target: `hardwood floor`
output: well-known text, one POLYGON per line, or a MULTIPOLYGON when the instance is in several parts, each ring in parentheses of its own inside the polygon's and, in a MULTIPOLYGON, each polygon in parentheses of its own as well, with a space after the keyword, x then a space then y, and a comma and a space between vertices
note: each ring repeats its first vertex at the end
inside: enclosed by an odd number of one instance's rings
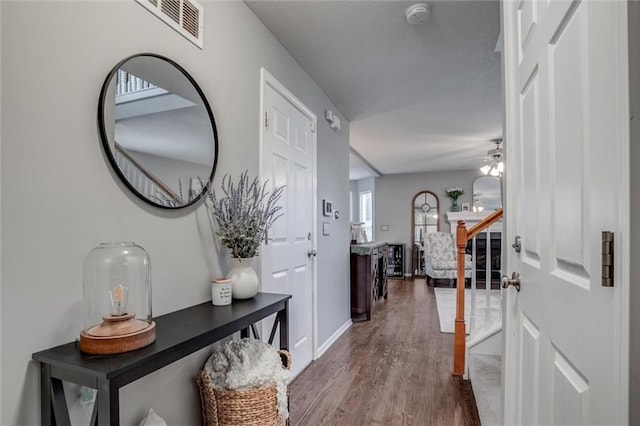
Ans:
POLYGON ((452 375, 453 335, 440 333, 433 289, 426 285, 425 280, 389 280, 389 298, 375 306, 372 321, 354 323, 323 356, 299 375, 290 387, 291 424, 299 425, 480 425, 479 417, 470 384, 452 375))

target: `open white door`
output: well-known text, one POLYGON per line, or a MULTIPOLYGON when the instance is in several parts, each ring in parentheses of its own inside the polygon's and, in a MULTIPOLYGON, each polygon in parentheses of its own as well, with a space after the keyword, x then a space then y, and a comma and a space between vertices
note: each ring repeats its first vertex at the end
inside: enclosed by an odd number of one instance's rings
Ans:
MULTIPOLYGON (((313 360, 314 346, 315 243, 314 239, 315 219, 315 186, 316 116, 263 68, 262 73, 262 103, 263 121, 261 125, 262 155, 262 179, 268 179, 271 185, 286 185, 281 201, 283 216, 277 220, 270 231, 268 244, 262 248, 261 263, 262 292, 291 294, 292 298, 289 304, 289 350, 292 355, 292 377, 296 376, 313 360)), ((265 329, 270 331, 273 320, 269 320, 265 329)))
POLYGON ((518 272, 521 276, 521 292, 509 287, 504 298, 505 350, 503 370, 503 424, 628 424, 628 418, 629 170, 629 135, 627 41, 627 4, 623 1, 524 1, 503 1, 504 70, 505 84, 506 211, 507 273, 518 272), (602 286, 602 231, 613 231, 615 260, 613 287, 602 286), (510 248, 517 235, 523 239, 520 253, 510 248))

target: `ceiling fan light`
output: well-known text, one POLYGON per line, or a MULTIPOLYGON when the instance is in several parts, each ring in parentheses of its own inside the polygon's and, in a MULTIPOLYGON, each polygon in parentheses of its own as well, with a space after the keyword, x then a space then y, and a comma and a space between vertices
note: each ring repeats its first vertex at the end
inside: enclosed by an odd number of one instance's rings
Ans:
POLYGON ((485 175, 489 174, 489 173, 492 168, 490 165, 485 165, 480 168, 480 171, 485 175))
POLYGON ((492 167, 489 173, 492 176, 496 177, 500 176, 500 173, 497 167, 492 167))
POLYGON ((497 164, 497 169, 499 173, 503 173, 504 171, 504 163, 501 161, 500 160, 497 164))

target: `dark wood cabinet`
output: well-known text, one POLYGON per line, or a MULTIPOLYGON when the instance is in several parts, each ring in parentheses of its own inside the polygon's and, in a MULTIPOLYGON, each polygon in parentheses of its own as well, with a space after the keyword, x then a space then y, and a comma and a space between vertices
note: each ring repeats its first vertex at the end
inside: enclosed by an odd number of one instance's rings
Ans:
POLYGON ((404 278, 404 272, 405 244, 397 244, 389 243, 388 246, 387 273, 387 278, 404 278))
POLYGON ((383 298, 387 300, 387 265, 389 246, 385 243, 367 243, 369 244, 353 245, 351 248, 350 262, 351 270, 350 274, 351 280, 351 315, 353 320, 371 319, 371 312, 376 302, 383 298))

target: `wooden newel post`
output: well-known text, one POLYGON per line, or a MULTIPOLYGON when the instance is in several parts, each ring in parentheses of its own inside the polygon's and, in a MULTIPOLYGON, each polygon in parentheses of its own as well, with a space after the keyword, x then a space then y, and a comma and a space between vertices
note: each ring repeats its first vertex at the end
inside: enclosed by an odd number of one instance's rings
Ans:
POLYGON ((454 334, 454 358, 453 375, 461 376, 464 374, 465 358, 465 347, 466 335, 464 313, 465 309, 464 305, 465 279, 465 251, 468 239, 468 235, 466 225, 463 220, 459 220, 456 231, 457 259, 457 293, 456 314, 454 334))

